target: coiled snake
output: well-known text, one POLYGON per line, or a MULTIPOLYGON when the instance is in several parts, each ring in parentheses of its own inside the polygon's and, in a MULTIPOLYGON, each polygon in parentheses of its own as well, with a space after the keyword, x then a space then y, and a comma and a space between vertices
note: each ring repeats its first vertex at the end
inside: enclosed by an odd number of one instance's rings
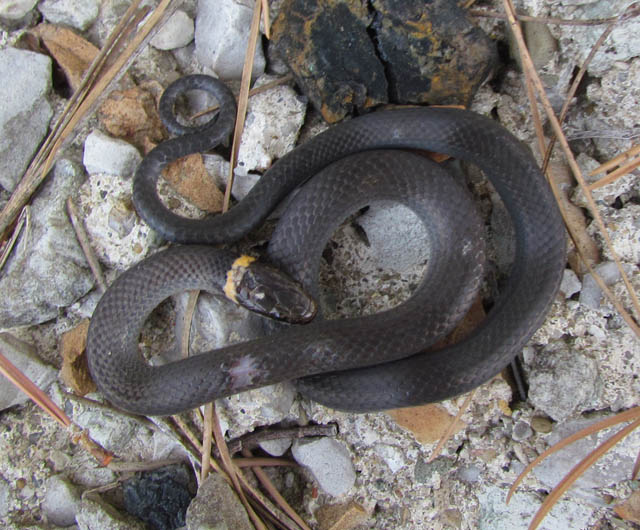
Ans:
POLYGON ((210 245, 234 242, 258 226, 290 192, 307 181, 281 220, 269 246, 272 259, 314 293, 321 252, 336 226, 350 213, 370 202, 387 199, 406 203, 430 229, 431 257, 425 278, 409 300, 394 309, 374 315, 342 320, 318 320, 264 338, 231 346, 158 367, 149 367, 136 348, 142 324, 152 309, 170 294, 188 289, 213 289, 216 275, 223 284, 234 259, 207 246, 176 247, 147 259, 121 276, 103 296, 91 321, 87 348, 90 370, 100 389, 115 405, 130 411, 148 414, 171 414, 223 396, 280 381, 296 379, 300 392, 319 402, 342 410, 373 411, 438 401, 468 391, 491 378, 509 364, 541 324, 557 292, 565 264, 566 238, 561 218, 549 188, 529 151, 498 123, 472 112, 449 108, 416 108, 373 112, 330 128, 277 161, 246 196, 227 213, 202 220, 187 220, 168 211, 159 200, 154 186, 163 165, 188 153, 207 150, 228 136, 235 116, 234 98, 222 84, 203 76, 189 76, 167 89, 160 107, 171 114, 175 97, 187 89, 198 88, 212 92, 222 105, 217 120, 188 134, 177 124, 172 130, 183 135, 159 145, 143 160, 135 176, 133 201, 142 218, 169 241, 210 245), (426 150, 445 154, 477 165, 496 188, 512 219, 516 249, 508 283, 483 323, 461 342, 432 352, 427 348, 450 331, 472 302, 481 282, 484 258, 480 222, 464 192, 446 178, 439 166, 408 150, 426 150))

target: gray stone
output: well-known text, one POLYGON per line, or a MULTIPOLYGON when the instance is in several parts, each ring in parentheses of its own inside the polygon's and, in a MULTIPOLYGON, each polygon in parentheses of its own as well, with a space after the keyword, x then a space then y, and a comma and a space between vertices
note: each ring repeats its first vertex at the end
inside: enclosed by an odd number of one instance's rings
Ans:
MULTIPOLYGON (((35 347, 7 333, 0 333, 0 350, 4 356, 35 384, 41 390, 46 391, 49 386, 57 377, 57 371, 52 367, 46 364, 38 357, 35 347)), ((24 403, 29 400, 28 396, 15 386, 7 379, 3 377, 0 380, 0 411, 12 406, 24 403)))
POLYGON ((308 469, 323 491, 332 496, 339 496, 348 492, 354 486, 356 477, 350 452, 343 444, 334 439, 324 437, 317 440, 296 440, 292 448, 292 453, 296 461, 308 469))
POLYGON ((64 158, 57 163, 51 176, 34 200, 30 209, 30 219, 20 237, 5 267, 3 275, 0 279, 0 292, 4 293, 0 300, 0 329, 42 323, 57 316, 60 309, 68 306, 84 295, 92 288, 94 281, 67 215, 65 203, 68 196, 75 194, 84 177, 77 167, 64 158))
POLYGON ((272 456, 277 457, 284 455, 292 445, 292 440, 285 438, 281 439, 260 441, 259 445, 261 449, 262 449, 272 456))
POLYGON ((46 97, 51 88, 51 73, 52 63, 50 58, 44 55, 28 51, 8 47, 0 51, 0 79, 11 80, 0 84, 0 154, 0 185, 9 191, 13 190, 46 134, 53 111, 46 97))
POLYGON ((417 482, 423 484, 428 484, 432 485, 439 484, 443 476, 447 474, 452 470, 454 463, 451 458, 440 457, 431 462, 427 462, 421 457, 419 457, 414 468, 414 477, 417 482))
POLYGON ((565 298, 571 298, 575 294, 581 291, 582 287, 582 284, 573 270, 569 269, 565 269, 561 283, 560 287, 560 291, 564 294, 565 298))
POLYGON ((90 27, 95 21, 99 13, 100 4, 99 0, 44 0, 38 7, 40 11, 47 20, 52 23, 70 26, 79 30, 83 31, 90 27))
MULTIPOLYGON (((584 278, 579 300, 581 304, 592 309, 598 309, 603 301, 603 292, 596 282, 592 275, 589 272, 584 278)), ((607 262, 597 265, 594 270, 602 279, 607 287, 615 284, 621 277, 619 270, 614 262, 607 262)))
POLYGON ((372 261, 370 265, 374 269, 380 268, 403 273, 418 264, 425 264, 429 257, 429 238, 427 230, 417 216, 406 206, 390 203, 378 203, 372 205, 366 213, 358 219, 358 224, 366 231, 372 261))
POLYGON ((90 175, 99 174, 117 175, 123 177, 128 177, 132 176, 136 169, 142 158, 139 152, 135 147, 124 140, 113 138, 98 130, 94 130, 86 139, 84 146, 83 164, 90 175))
MULTIPOLYGON (((223 79, 240 79, 242 72, 252 16, 252 10, 253 2, 243 2, 236 0, 199 0, 195 33, 196 57, 200 64, 215 71, 223 79)), ((255 55, 252 73, 252 77, 256 78, 264 71, 265 61, 260 40, 259 39, 255 55)))
POLYGON ((572 349, 562 342, 550 343, 535 359, 530 367, 529 376, 529 400, 538 409, 557 421, 563 421, 577 413, 594 408, 594 404, 600 396, 602 386, 596 361, 577 350, 572 349))
POLYGON ((533 435, 533 431, 528 423, 524 421, 518 421, 513 425, 512 434, 512 438, 516 441, 522 441, 527 439, 533 435))
POLYGON ((189 44, 194 39, 194 22, 183 10, 176 10, 149 43, 154 47, 161 50, 171 50, 183 47, 189 44))
MULTIPOLYGON (((557 49, 557 44, 547 24, 539 22, 529 22, 522 23, 523 33, 534 64, 538 71, 554 59, 557 49)), ((519 58, 517 51, 515 56, 519 58)))
POLYGON ((97 497, 91 497, 85 496, 82 500, 80 509, 76 517, 76 521, 80 530, 144 530, 147 528, 145 524, 135 518, 119 512, 112 506, 97 497))
POLYGON ((38 0, 13 0, 11 1, 5 1, 0 3, 0 17, 10 20, 19 20, 26 16, 37 4, 38 0))
MULTIPOLYGON (((591 489, 610 486, 628 480, 637 455, 637 449, 640 444, 640 431, 636 429, 614 446, 583 473, 576 483, 574 487, 582 497, 602 506, 603 500, 591 489)), ((534 474, 546 486, 550 488, 555 486, 576 464, 617 431, 625 425, 619 425, 612 429, 608 429, 579 440, 565 448, 552 454, 533 469, 534 474)), ((606 416, 587 418, 577 418, 555 426, 553 432, 546 439, 547 444, 551 446, 598 421, 603 420, 606 416)))
POLYGON ((218 473, 211 473, 200 485, 197 495, 191 503, 187 511, 186 520, 186 529, 191 530, 252 530, 253 527, 243 506, 233 489, 218 473))
POLYGON ((76 513, 79 511, 81 503, 79 493, 76 487, 67 480, 59 475, 54 475, 46 482, 46 491, 44 500, 42 504, 42 510, 49 523, 62 527, 67 527, 76 523, 76 513))

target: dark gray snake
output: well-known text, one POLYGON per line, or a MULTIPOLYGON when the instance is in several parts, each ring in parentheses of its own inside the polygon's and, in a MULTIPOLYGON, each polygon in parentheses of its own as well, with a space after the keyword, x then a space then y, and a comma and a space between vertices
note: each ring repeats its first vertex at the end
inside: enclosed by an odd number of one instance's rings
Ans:
POLYGON ((566 239, 563 224, 550 190, 529 151, 499 124, 471 112, 447 108, 417 108, 376 112, 342 123, 308 141, 275 163, 246 197, 225 214, 202 220, 188 220, 171 213, 158 201, 155 185, 163 165, 191 152, 208 150, 228 135, 236 112, 232 97, 220 84, 199 76, 170 87, 165 105, 172 108, 175 95, 194 86, 213 92, 222 106, 216 123, 159 145, 141 163, 134 181, 134 204, 145 221, 167 239, 182 243, 216 244, 234 242, 261 224, 280 201, 308 180, 284 215, 269 246, 272 259, 316 294, 315 280, 322 251, 329 237, 343 218, 365 204, 386 199, 406 203, 430 229, 431 255, 425 278, 409 300, 392 310, 364 317, 328 321, 320 319, 303 326, 292 326, 272 336, 231 346, 158 367, 150 367, 137 351, 140 329, 149 312, 169 295, 188 289, 216 290, 215 281, 230 268, 234 258, 209 247, 190 245, 158 253, 121 275, 105 294, 92 317, 87 348, 90 370, 99 388, 115 405, 130 411, 148 414, 171 414, 241 391, 285 380, 295 380, 302 394, 331 407, 353 411, 373 411, 439 401, 475 388, 507 366, 541 324, 555 296, 564 269, 566 239), (461 187, 447 179, 440 168, 409 149, 444 153, 477 165, 495 186, 512 218, 517 248, 508 283, 485 320, 464 341, 432 352, 428 348, 451 330, 475 297, 481 281, 484 259, 480 223, 461 187), (445 231, 455 225, 454 235, 445 231))

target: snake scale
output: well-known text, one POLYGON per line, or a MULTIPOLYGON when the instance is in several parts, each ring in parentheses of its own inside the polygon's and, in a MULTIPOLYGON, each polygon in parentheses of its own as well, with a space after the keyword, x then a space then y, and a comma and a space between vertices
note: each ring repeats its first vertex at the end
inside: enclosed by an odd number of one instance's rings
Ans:
POLYGON ((133 412, 162 415, 182 411, 223 396, 285 380, 295 380, 301 393, 319 402, 338 409, 363 412, 416 405, 445 399, 467 391, 490 379, 510 363, 541 324, 557 292, 565 265, 566 238, 562 220, 550 190, 529 150, 498 123, 472 112, 450 108, 414 108, 373 112, 331 127, 278 160, 240 202, 227 213, 200 220, 184 219, 164 208, 154 188, 160 171, 169 162, 187 154, 210 149, 230 134, 235 114, 235 101, 224 85, 204 76, 189 76, 168 87, 160 107, 171 114, 176 95, 193 88, 210 91, 222 106, 216 121, 190 131, 176 123, 168 128, 181 136, 160 144, 144 158, 135 175, 133 198, 140 216, 166 239, 185 244, 154 255, 122 274, 103 296, 91 321, 87 349, 90 370, 99 388, 115 405, 133 412), (407 205, 430 230, 431 255, 425 277, 409 300, 397 307, 378 314, 340 320, 317 319, 303 326, 292 326, 264 338, 230 346, 158 367, 150 367, 138 352, 139 331, 151 310, 169 295, 188 289, 215 290, 235 258, 208 245, 234 242, 257 227, 287 195, 302 187, 280 222, 268 247, 272 260, 317 295, 317 269, 326 240, 345 217, 368 202, 391 200, 407 205), (439 349, 428 348, 451 330, 478 294, 484 263, 481 222, 462 186, 451 182, 440 167, 411 150, 439 152, 478 165, 496 189, 512 218, 516 251, 508 282, 484 321, 461 342, 439 349))

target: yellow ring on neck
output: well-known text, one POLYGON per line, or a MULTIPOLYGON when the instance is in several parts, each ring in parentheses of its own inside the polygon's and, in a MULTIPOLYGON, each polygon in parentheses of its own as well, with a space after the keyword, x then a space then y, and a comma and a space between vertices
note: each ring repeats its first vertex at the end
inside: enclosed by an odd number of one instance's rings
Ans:
POLYGON ((227 273, 226 282, 223 290, 226 297, 236 303, 237 303, 236 291, 236 287, 242 279, 247 267, 253 262, 256 261, 256 258, 243 254, 234 261, 227 273))

